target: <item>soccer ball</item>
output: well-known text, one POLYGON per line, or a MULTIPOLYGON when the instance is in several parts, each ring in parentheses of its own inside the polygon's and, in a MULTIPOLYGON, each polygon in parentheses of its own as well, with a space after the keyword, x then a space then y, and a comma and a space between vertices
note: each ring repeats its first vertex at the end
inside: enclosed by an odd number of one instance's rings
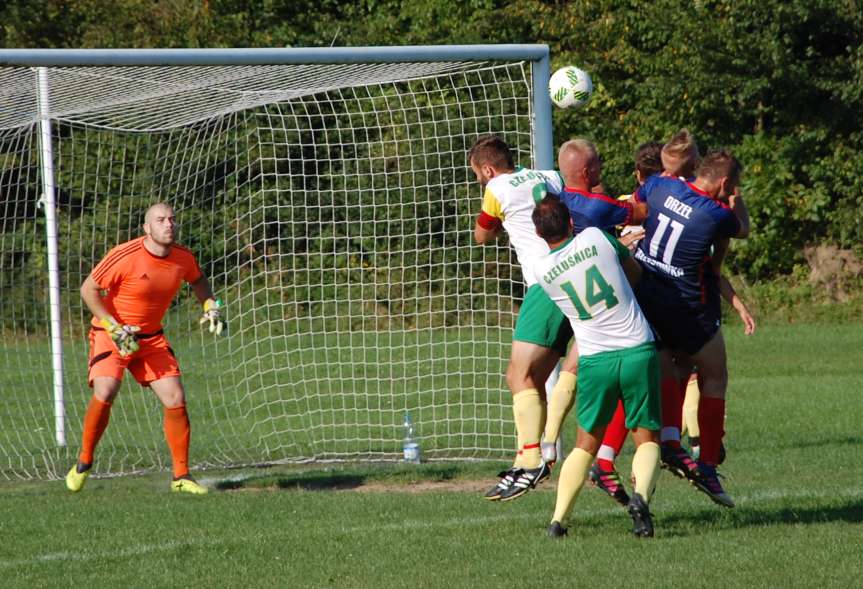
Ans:
POLYGON ((581 107, 588 101, 593 91, 593 85, 590 76, 584 71, 574 66, 567 66, 557 70, 550 78, 549 87, 549 92, 552 102, 559 108, 581 107))

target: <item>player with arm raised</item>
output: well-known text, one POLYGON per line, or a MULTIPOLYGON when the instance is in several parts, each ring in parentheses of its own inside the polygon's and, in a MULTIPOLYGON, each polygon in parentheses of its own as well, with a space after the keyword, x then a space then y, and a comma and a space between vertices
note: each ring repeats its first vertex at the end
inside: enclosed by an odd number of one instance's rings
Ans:
MULTIPOLYGON (((699 157, 697 145, 691 133, 684 128, 675 133, 666 144, 651 142, 640 145, 635 154, 635 175, 639 185, 655 174, 692 180, 699 157)), ((615 468, 614 463, 622 448, 628 432, 622 405, 619 405, 602 441, 596 463, 589 473, 592 484, 625 507, 628 497, 615 468)), ((697 457, 699 428, 697 423, 698 395, 697 372, 684 370, 679 381, 678 391, 686 390, 686 400, 680 396, 681 434, 684 426, 688 427, 693 454, 697 457)), ((736 294, 730 283, 724 275, 719 274, 720 292, 740 316, 747 334, 754 332, 755 323, 744 303, 736 294)), ((674 474, 686 478, 686 473, 697 468, 695 462, 681 450, 673 454, 666 452, 664 465, 674 474)), ((643 227, 628 226, 629 232, 621 240, 634 250, 644 233, 643 227)), ((622 195, 619 200, 633 200, 632 195, 622 195)), ((664 398, 669 399, 674 397, 673 392, 667 390, 664 398)), ((671 378, 663 383, 668 390, 673 382, 671 378)), ((646 203, 635 203, 635 207, 646 207, 646 203)), ((713 256, 714 263, 718 260, 718 256, 713 256)), ((714 264, 715 268, 719 273, 719 265, 714 264)), ((674 409, 663 407, 667 412, 674 409)))
POLYGON ((555 510, 547 533, 554 538, 566 535, 565 523, 596 455, 604 430, 621 399, 626 409, 627 421, 637 446, 632 465, 634 492, 628 506, 635 536, 653 537, 654 530, 648 506, 659 472, 660 451, 658 441, 660 423, 659 368, 654 339, 651 330, 636 301, 631 286, 640 276, 641 268, 631 257, 627 248, 611 235, 594 227, 589 227, 572 237, 572 223, 567 207, 557 198, 549 196, 540 203, 533 214, 537 233, 548 243, 551 252, 535 265, 534 270, 538 282, 569 319, 578 342, 577 403, 578 431, 575 449, 566 458, 560 472, 555 510))
POLYGON ((722 488, 716 472, 723 433, 727 379, 727 366, 724 340, 720 329, 719 276, 717 270, 723 256, 713 253, 718 260, 711 259, 711 248, 727 239, 748 237, 749 219, 745 204, 736 192, 743 166, 729 153, 721 151, 709 154, 699 165, 693 183, 670 177, 652 176, 636 191, 635 199, 649 208, 644 237, 634 255, 645 267, 644 276, 636 291, 642 309, 659 336, 663 347, 662 362, 663 427, 661 432, 663 462, 689 480, 719 504, 731 507, 735 504, 722 488), (681 408, 679 367, 689 367, 694 363, 698 366, 702 392, 698 418, 701 429, 701 457, 696 468, 680 445, 681 408))
POLYGON ((224 326, 220 316, 221 303, 214 299, 208 282, 191 251, 173 242, 177 225, 172 206, 159 202, 146 211, 143 227, 146 236, 115 246, 95 267, 81 286, 82 299, 93 314, 89 336, 90 345, 88 382, 94 391, 84 418, 82 445, 77 464, 72 466, 66 477, 67 488, 74 493, 81 490, 92 469, 95 449, 108 424, 112 403, 118 392, 126 369, 142 386, 151 388, 164 406, 164 432, 172 457, 173 470, 172 491, 203 495, 208 491, 190 476, 188 464, 190 427, 179 366, 160 323, 183 282, 190 284, 204 311, 200 322, 209 324, 209 331, 220 334, 224 326))
MULTIPOLYGON (((540 441, 546 418, 545 383, 560 358, 566 354, 566 347, 572 335, 569 323, 560 311, 536 283, 532 270, 534 262, 549 251, 546 243, 536 235, 530 215, 547 191, 560 192, 562 183, 556 172, 540 172, 516 167, 508 145, 498 136, 485 136, 479 138, 469 152, 469 162, 480 184, 485 187, 482 208, 475 225, 475 240, 482 245, 496 240, 501 228, 505 229, 514 248, 528 288, 517 319, 506 379, 512 393, 518 447, 516 459, 512 467, 501 473, 499 482, 485 494, 486 499, 507 501, 518 497, 549 476, 551 466, 541 459, 540 441)), ((574 374, 563 371, 552 392, 552 397, 572 395, 566 392, 575 386, 574 374)))

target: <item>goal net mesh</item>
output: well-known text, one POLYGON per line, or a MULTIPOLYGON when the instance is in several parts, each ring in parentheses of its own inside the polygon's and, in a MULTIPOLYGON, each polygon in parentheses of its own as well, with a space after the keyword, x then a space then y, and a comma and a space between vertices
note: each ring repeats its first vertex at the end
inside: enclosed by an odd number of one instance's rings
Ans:
MULTIPOLYGON (((60 478, 78 454, 83 416, 91 395, 87 380, 87 330, 90 317, 77 292, 83 280, 111 247, 140 235, 144 210, 155 201, 171 202, 180 224, 178 242, 194 251, 216 294, 226 303, 227 335, 218 339, 199 327, 200 308, 189 287, 183 287, 163 323, 181 366, 192 428, 191 463, 196 468, 317 460, 396 460, 401 454, 402 423, 407 410, 417 427, 425 460, 504 458, 514 448, 511 403, 503 378, 516 307, 523 293, 522 278, 506 240, 485 248, 472 244, 474 220, 483 196, 465 158, 478 134, 499 133, 514 147, 517 163, 532 165, 531 62, 446 62, 346 65, 48 68, 59 238, 67 447, 55 445, 45 228, 40 163, 36 71, 28 68, 0 68, 0 399, 0 478, 60 478)), ((98 475, 165 469, 170 465, 158 399, 127 374, 95 457, 98 475)))

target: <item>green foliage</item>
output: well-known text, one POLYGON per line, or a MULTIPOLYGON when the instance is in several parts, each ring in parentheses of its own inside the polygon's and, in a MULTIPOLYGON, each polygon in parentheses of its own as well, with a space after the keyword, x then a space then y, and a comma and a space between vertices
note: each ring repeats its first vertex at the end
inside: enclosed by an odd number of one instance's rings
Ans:
POLYGON ((791 272, 805 244, 827 240, 852 248, 860 242, 859 210, 863 188, 859 174, 863 142, 856 119, 863 105, 863 15, 857 2, 840 0, 802 1, 690 1, 662 0, 655 2, 609 2, 577 1, 554 6, 540 1, 511 3, 505 12, 531 23, 530 38, 550 43, 555 68, 572 62, 590 71, 597 89, 591 102, 584 110, 557 112, 554 131, 558 140, 577 134, 594 139, 603 155, 605 180, 612 193, 633 190, 631 153, 642 141, 666 139, 676 129, 686 125, 695 133, 703 150, 725 146, 738 153, 746 167, 744 190, 753 218, 753 232, 749 242, 735 242, 729 262, 732 269, 755 279, 791 272))
MULTIPOLYGON (((788 275, 801 262, 804 245, 825 242, 859 250, 863 235, 860 213, 863 202, 863 137, 858 120, 863 107, 863 15, 858 0, 655 0, 550 2, 543 0, 427 0, 416 2, 373 0, 345 3, 334 0, 159 0, 78 0, 9 0, 0 9, 0 45, 11 47, 223 47, 500 43, 548 43, 554 68, 573 63, 591 72, 596 90, 590 103, 581 110, 555 111, 556 142, 581 135, 596 141, 604 158, 604 181, 610 193, 630 192, 634 187, 632 155, 638 143, 666 138, 683 125, 694 131, 703 150, 725 146, 737 153, 746 167, 743 189, 754 222, 751 238, 733 243, 728 261, 731 271, 753 280, 788 275)), ((292 226, 268 210, 250 225, 254 244, 293 239, 292 226), (281 222, 278 239, 270 235, 281 222)), ((218 182, 242 182, 238 175, 269 170, 250 170, 241 153, 224 159, 225 172, 213 176, 210 194, 237 194, 218 182)), ((349 256, 377 268, 378 261, 363 258, 371 246, 367 236, 350 236, 349 256)), ((272 164, 291 174, 300 159, 316 155, 306 150, 276 155, 272 164)), ((225 253, 211 240, 187 232, 194 246, 215 257, 225 253)), ((242 195, 266 205, 266 185, 261 193, 242 195)), ((218 224, 213 212, 190 212, 196 223, 201 215, 218 224)), ((436 131, 428 117, 409 122, 436 131)), ((325 137, 328 132, 319 125, 304 132, 325 137)), ((62 179, 72 195, 78 179, 62 179)), ((403 154, 387 153, 383 164, 403 154)), ((401 187, 425 178, 405 178, 401 187)), ((435 157, 428 146, 423 146, 424 157, 435 157)), ((120 234, 128 228, 108 228, 120 234)))

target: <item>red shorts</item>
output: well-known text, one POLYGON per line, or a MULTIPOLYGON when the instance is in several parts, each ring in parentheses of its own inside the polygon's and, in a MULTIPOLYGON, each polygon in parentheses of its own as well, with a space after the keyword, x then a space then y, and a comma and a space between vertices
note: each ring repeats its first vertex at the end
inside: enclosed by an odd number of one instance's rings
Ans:
POLYGON ((114 343, 106 331, 91 328, 89 335, 90 346, 88 384, 92 387, 94 377, 107 376, 122 381, 125 370, 129 370, 138 383, 146 387, 152 382, 167 377, 182 375, 177 360, 165 336, 161 333, 139 338, 139 350, 127 357, 121 357, 114 343))

